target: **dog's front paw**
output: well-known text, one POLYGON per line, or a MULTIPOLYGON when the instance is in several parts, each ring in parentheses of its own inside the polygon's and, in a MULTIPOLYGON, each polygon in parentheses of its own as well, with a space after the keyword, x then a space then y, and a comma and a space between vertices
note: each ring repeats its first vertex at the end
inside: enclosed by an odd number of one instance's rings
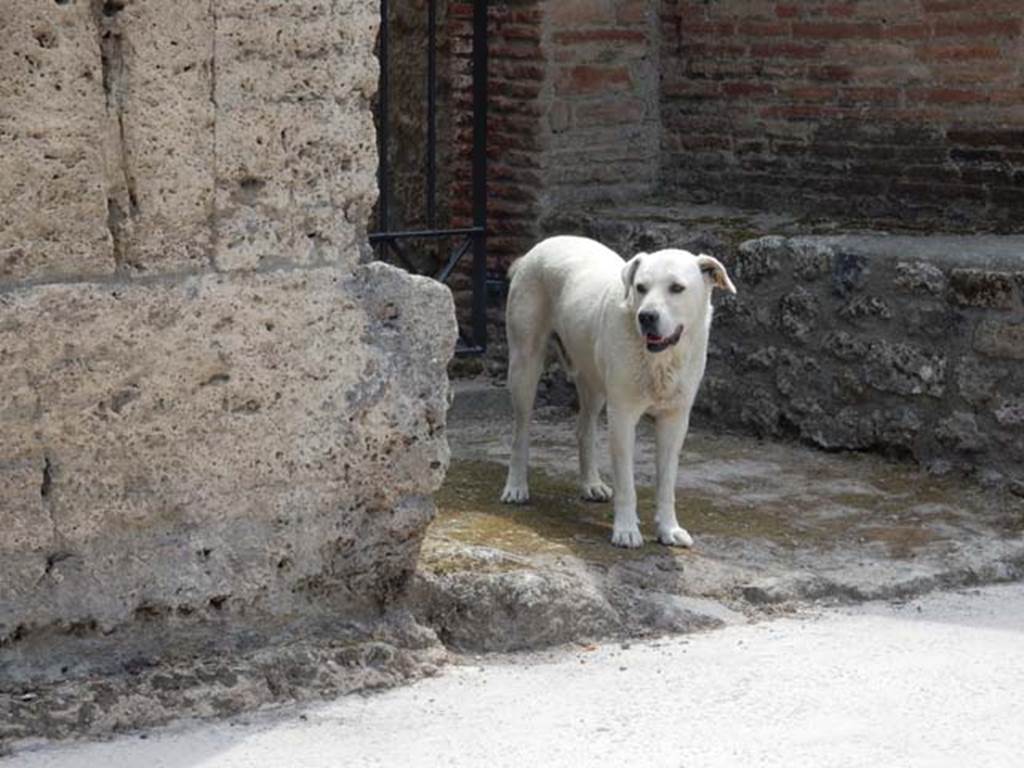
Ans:
POLYGON ((643 544, 643 538, 637 526, 629 528, 614 528, 611 540, 613 545, 626 548, 640 548, 643 544))
POLYGON ((593 483, 584 483, 581 487, 581 496, 584 500, 598 502, 607 502, 612 498, 613 492, 611 487, 600 481, 593 483))
POLYGON ((511 485, 507 484, 502 492, 500 499, 502 503, 511 504, 524 504, 529 502, 529 494, 528 487, 524 485, 511 485))
POLYGON ((661 543, 668 546, 691 547, 693 543, 693 539, 687 531, 679 526, 659 530, 658 538, 661 543))

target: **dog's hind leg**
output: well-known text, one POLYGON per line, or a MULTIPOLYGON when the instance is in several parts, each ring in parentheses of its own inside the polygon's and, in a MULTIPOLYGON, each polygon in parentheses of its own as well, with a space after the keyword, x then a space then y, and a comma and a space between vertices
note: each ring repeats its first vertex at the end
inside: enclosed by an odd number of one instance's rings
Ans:
POLYGON ((510 291, 506 326, 508 338, 509 355, 508 385, 514 417, 514 427, 507 479, 500 500, 505 503, 526 503, 529 499, 528 481, 529 429, 537 387, 544 364, 550 330, 549 314, 542 297, 528 290, 510 291))
POLYGON ((576 431, 579 455, 581 497, 588 501, 606 502, 612 498, 612 489, 602 481, 597 466, 595 455, 596 434, 600 412, 604 404, 604 398, 581 377, 577 377, 576 383, 580 407, 576 431))

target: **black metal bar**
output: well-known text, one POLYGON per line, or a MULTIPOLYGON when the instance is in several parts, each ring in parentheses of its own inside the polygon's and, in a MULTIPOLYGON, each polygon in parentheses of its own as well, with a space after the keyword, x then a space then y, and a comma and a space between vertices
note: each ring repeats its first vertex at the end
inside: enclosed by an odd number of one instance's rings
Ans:
POLYGON ((436 82, 437 78, 436 55, 437 40, 436 29, 436 0, 428 0, 428 40, 427 63, 427 109, 426 188, 427 224, 430 229, 436 227, 436 82))
POLYGON ((441 269, 435 275, 435 279, 443 283, 447 281, 455 267, 469 249, 473 242, 473 238, 469 237, 463 242, 459 248, 452 252, 448 259, 441 269))
POLYGON ((487 179, 486 135, 488 72, 487 1, 479 0, 473 3, 472 34, 472 72, 473 137, 471 153, 472 227, 437 228, 437 1, 428 0, 427 107, 426 204, 427 229, 391 232, 389 143, 391 126, 389 118, 389 0, 380 0, 381 20, 379 45, 380 77, 378 100, 379 195, 377 231, 369 235, 369 240, 382 258, 392 253, 409 272, 419 272, 402 245, 404 241, 417 239, 430 240, 465 237, 435 274, 435 279, 445 282, 472 248, 471 283, 473 296, 468 327, 460 328, 456 353, 473 355, 486 353, 488 285, 486 257, 487 179))
POLYGON ((378 99, 378 148, 379 152, 378 175, 379 196, 378 201, 378 229, 385 232, 389 227, 388 199, 389 195, 389 168, 388 161, 389 153, 388 142, 389 134, 388 111, 388 65, 389 61, 388 46, 389 25, 388 20, 388 0, 380 0, 380 9, 381 17, 379 37, 379 51, 380 73, 378 99))
POLYGON ((476 0, 473 5, 473 110, 474 114, 472 160, 472 195, 473 225, 482 231, 474 235, 472 279, 472 323, 475 346, 485 349, 487 332, 486 301, 486 236, 487 192, 486 180, 487 158, 486 154, 488 62, 487 27, 488 5, 487 0, 476 0))
POLYGON ((416 230, 396 232, 379 232, 368 234, 369 239, 372 243, 385 240, 423 238, 437 238, 476 234, 484 231, 482 227, 465 227, 456 228, 429 230, 416 230))

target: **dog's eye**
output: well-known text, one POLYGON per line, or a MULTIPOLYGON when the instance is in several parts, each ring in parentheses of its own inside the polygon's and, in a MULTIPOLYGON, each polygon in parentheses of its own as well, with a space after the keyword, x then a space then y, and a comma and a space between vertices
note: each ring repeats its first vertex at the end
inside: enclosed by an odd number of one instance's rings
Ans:
POLYGON ((637 292, 640 294, 646 294, 648 290, 647 286, 643 284, 637 284, 635 287, 637 292))
POLYGON ((685 285, 677 283, 673 283, 670 287, 670 292, 674 294, 682 293, 685 289, 685 285))

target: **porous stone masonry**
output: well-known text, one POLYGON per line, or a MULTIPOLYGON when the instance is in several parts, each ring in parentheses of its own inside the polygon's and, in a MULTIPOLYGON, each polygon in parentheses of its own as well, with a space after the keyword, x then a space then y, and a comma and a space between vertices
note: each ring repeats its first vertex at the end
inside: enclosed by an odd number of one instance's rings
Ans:
POLYGON ((1016 0, 892 0, 887 2, 706 0, 666 0, 661 7, 661 52, 664 185, 677 194, 718 199, 734 205, 800 208, 820 213, 871 215, 916 222, 936 221, 962 229, 1020 231, 1024 196, 1024 120, 1020 114, 1022 68, 1020 46, 1024 23, 1016 0))
POLYGON ((875 236, 764 237, 741 244, 730 261, 742 293, 719 307, 704 409, 720 419, 771 435, 793 435, 826 449, 872 449, 916 459, 939 470, 952 468, 972 470, 986 481, 1024 482, 1024 439, 1012 423, 1024 385, 1024 370, 1019 362, 1022 339, 1013 336, 1024 316, 1020 286, 1024 240, 1019 238, 875 236))
POLYGON ((739 294, 718 298, 706 376, 695 406, 695 421, 772 437, 791 437, 827 450, 870 450, 917 461, 938 472, 956 470, 1024 493, 1024 431, 1020 430, 1024 392, 1024 237, 1014 236, 794 235, 807 225, 798 221, 749 216, 700 207, 649 207, 608 207, 585 215, 556 217, 546 224, 553 231, 574 231, 594 236, 625 254, 665 247, 680 247, 712 253, 727 263, 739 294), (788 232, 746 239, 753 230, 788 232))
POLYGON ((452 300, 446 288, 367 260, 366 223, 375 198, 375 141, 371 109, 378 71, 373 49, 379 10, 376 3, 232 0, 156 4, 122 0, 62 0, 4 7, 0 29, 0 368, 0 678, 29 679, 57 637, 118 646, 141 621, 222 622, 226 632, 258 627, 266 616, 296 621, 312 610, 343 620, 374 615, 403 589, 434 507, 430 497, 446 470, 447 365, 456 335, 452 300))

